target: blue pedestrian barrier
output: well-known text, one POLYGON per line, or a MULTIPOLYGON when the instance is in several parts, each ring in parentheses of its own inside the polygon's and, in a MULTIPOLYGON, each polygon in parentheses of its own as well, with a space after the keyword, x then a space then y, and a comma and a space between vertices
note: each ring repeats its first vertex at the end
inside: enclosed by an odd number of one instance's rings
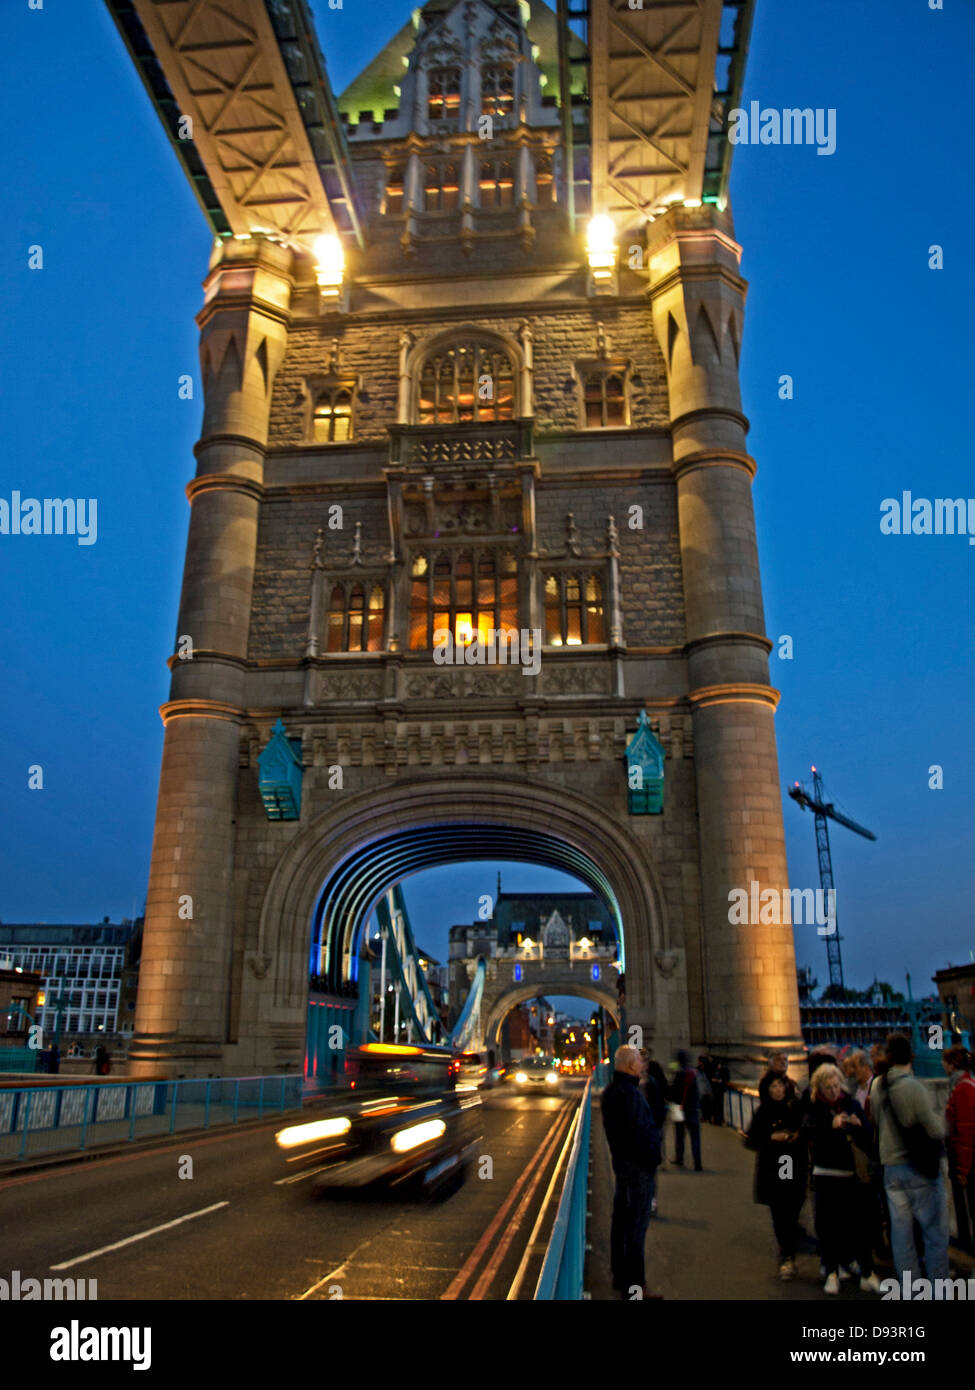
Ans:
POLYGON ((139 1138, 176 1133, 183 1130, 202 1129, 301 1108, 304 1078, 299 1074, 268 1077, 184 1079, 173 1081, 129 1081, 0 1088, 0 1162, 21 1160, 38 1155, 82 1151, 108 1143, 133 1142, 139 1138))

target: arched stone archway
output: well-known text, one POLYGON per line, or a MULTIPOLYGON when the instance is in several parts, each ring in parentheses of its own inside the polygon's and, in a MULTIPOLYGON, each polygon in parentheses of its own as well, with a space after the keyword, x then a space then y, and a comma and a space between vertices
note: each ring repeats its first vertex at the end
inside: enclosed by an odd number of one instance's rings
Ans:
POLYGON ((395 781, 385 788, 338 800, 334 809, 316 818, 286 848, 274 871, 262 907, 256 956, 267 976, 247 980, 243 1013, 257 1033, 273 1039, 278 1065, 287 1051, 300 1052, 308 987, 309 947, 316 913, 335 887, 335 913, 322 924, 333 960, 341 955, 347 979, 359 929, 382 891, 413 871, 453 860, 487 857, 519 858, 566 868, 605 894, 616 914, 625 952, 628 1010, 653 1031, 658 1011, 653 961, 672 949, 659 878, 642 845, 620 823, 610 823, 592 802, 574 793, 527 780, 468 771, 462 782, 436 778, 395 781), (484 856, 472 852, 470 834, 460 848, 461 833, 480 829, 493 847, 484 856), (504 830, 505 853, 498 853, 498 839, 487 832, 504 830))
MULTIPOLYGON (((508 988, 493 1002, 483 1027, 485 1045, 491 1049, 499 1043, 501 1025, 509 1013, 521 1003, 538 996, 541 992, 537 982, 508 988)), ((620 1010, 615 992, 596 984, 578 985, 558 979, 545 992, 556 996, 568 995, 597 1003, 611 1015, 618 1026, 620 1021, 620 1010)))

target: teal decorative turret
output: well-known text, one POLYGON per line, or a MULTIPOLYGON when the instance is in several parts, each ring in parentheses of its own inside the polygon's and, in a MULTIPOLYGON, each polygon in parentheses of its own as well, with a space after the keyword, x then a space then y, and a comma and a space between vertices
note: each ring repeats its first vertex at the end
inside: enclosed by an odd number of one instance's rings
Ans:
POLYGON ((297 820, 300 816, 302 780, 301 738, 288 738, 283 721, 279 718, 273 728, 269 742, 259 755, 259 787, 268 820, 297 820))
POLYGON ((664 765, 665 751, 652 731, 645 709, 640 711, 636 731, 626 747, 625 756, 627 767, 628 799, 628 810, 631 815, 646 814, 661 814, 663 810, 664 786, 664 765))

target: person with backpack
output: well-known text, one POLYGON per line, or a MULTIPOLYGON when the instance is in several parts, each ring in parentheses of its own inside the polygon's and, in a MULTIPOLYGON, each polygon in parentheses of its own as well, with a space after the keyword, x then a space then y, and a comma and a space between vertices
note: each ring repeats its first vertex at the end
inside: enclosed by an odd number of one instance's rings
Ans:
POLYGON ((918 1223, 923 1238, 925 1271, 928 1281, 948 1280, 948 1218, 946 1189, 942 1170, 946 1122, 936 1112, 924 1084, 912 1075, 913 1053, 909 1039, 904 1034, 890 1034, 886 1044, 888 1071, 874 1082, 870 1095, 871 1113, 879 1131, 879 1156, 884 1172, 884 1184, 889 1210, 891 1243, 895 1273, 900 1281, 906 1273, 912 1281, 921 1274, 914 1236, 914 1221, 918 1223))
POLYGON ((671 1086, 670 1094, 675 1130, 675 1166, 684 1167, 685 1135, 689 1135, 695 1171, 702 1171, 701 1150, 701 1127, 700 1096, 697 1069, 691 1066, 688 1054, 680 1050, 677 1054, 677 1070, 671 1086))
POLYGON ((661 1135, 640 1089, 644 1061, 636 1048, 621 1045, 615 1053, 613 1078, 601 1096, 602 1121, 611 1153, 615 1181, 610 1247, 613 1286, 625 1298, 639 1297, 652 1298, 645 1281, 645 1241, 650 1218, 654 1176, 661 1157, 661 1135))
POLYGON ((962 1046, 955 1046, 944 1052, 943 1063, 949 1078, 950 1091, 946 1109, 947 1147, 959 1246, 970 1254, 975 1254, 975 1131, 975 1081, 970 1054, 962 1046))

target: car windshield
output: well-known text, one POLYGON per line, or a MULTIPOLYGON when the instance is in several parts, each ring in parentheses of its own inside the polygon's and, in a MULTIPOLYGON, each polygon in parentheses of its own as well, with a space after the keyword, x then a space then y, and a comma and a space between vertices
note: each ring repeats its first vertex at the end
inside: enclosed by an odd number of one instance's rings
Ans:
POLYGON ((554 1069, 554 1064, 551 1060, 542 1058, 534 1058, 526 1060, 522 1065, 526 1069, 550 1070, 554 1069))

